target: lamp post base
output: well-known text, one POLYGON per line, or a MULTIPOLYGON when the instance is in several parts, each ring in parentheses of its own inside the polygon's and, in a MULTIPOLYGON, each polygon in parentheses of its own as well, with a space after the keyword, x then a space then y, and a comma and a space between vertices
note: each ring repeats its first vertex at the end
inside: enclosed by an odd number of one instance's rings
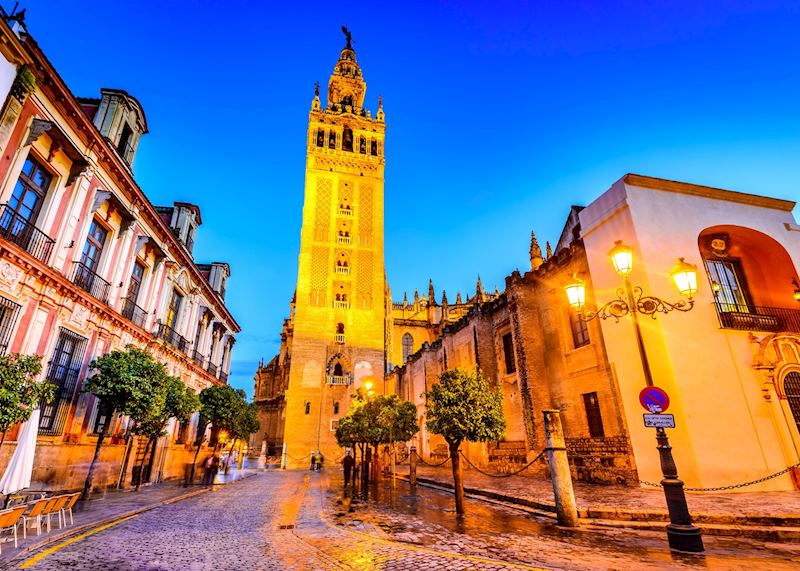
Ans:
POLYGON ((667 527, 667 532, 668 542, 671 549, 684 552, 699 553, 704 551, 704 547, 700 530, 697 526, 691 525, 669 524, 667 527))

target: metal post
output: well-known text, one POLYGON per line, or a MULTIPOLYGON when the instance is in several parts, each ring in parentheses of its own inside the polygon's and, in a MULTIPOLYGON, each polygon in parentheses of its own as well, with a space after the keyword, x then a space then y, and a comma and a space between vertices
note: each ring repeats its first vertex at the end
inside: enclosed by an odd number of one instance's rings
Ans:
POLYGON ((281 469, 286 469, 287 459, 287 444, 288 443, 284 442, 282 448, 281 465, 281 469))
POLYGON ((416 447, 412 445, 410 450, 409 463, 409 481, 411 486, 416 486, 417 481, 416 480, 417 456, 416 447))
MULTIPOLYGON (((690 552, 704 552, 704 547, 700 528, 692 524, 683 488, 683 481, 678 478, 677 468, 673 458, 667 435, 663 428, 657 428, 656 434, 663 478, 661 482, 664 492, 670 518, 670 523, 667 527, 668 542, 672 549, 690 552)), ((625 288, 628 298, 629 310, 631 314, 644 375, 647 386, 654 386, 652 375, 638 320, 637 309, 629 279, 625 277, 625 288)))
POLYGON ((579 523, 570 470, 567 457, 564 435, 559 410, 543 410, 546 444, 556 507, 558 524, 567 527, 577 527, 579 523))

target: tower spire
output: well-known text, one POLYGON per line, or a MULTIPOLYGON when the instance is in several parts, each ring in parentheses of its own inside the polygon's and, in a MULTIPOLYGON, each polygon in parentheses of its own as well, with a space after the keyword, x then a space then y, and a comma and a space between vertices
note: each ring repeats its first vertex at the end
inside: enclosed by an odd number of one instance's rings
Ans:
POLYGON ((476 294, 475 299, 480 302, 485 300, 485 294, 482 282, 479 273, 478 276, 476 286, 476 294))
POLYGON ((531 231, 530 258, 531 269, 534 270, 538 269, 543 263, 542 252, 537 240, 534 232, 531 231))
POLYGON ((547 259, 551 258, 553 254, 551 246, 548 240, 546 243, 546 253, 547 259))
POLYGON ((429 278, 428 299, 429 303, 433 305, 434 304, 436 303, 434 287, 433 285, 432 278, 429 278))

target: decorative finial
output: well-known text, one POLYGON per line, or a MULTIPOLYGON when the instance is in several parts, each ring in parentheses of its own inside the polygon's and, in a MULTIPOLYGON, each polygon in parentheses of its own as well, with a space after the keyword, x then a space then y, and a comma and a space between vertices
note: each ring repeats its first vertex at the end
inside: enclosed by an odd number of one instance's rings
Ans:
POLYGON ((319 81, 316 81, 315 84, 315 97, 319 97, 320 91, 320 85, 319 81))
POLYGON ((460 292, 461 291, 457 292, 456 303, 457 305, 461 305, 463 303, 462 301, 462 297, 460 292))
POLYGON ((494 293, 495 296, 499 296, 499 290, 497 284, 495 284, 495 288, 494 293))
POLYGON ((548 240, 546 243, 546 253, 547 259, 551 258, 553 254, 551 246, 548 240))
POLYGON ((535 236, 534 232, 532 230, 531 234, 530 259, 531 269, 535 270, 542 265, 543 261, 541 249, 535 236))
POLYGON ((428 300, 429 300, 431 304, 436 304, 434 288, 432 280, 432 278, 429 278, 428 300))
POLYGON ((381 109, 383 108, 383 97, 384 96, 380 95, 378 97, 378 108, 381 109))
POLYGON ((351 44, 352 40, 352 36, 351 33, 347 27, 347 26, 343 25, 342 30, 346 38, 346 49, 352 49, 352 45, 351 44))
POLYGON ((442 298, 441 303, 443 306, 447 306, 448 304, 448 302, 445 289, 442 292, 442 298))

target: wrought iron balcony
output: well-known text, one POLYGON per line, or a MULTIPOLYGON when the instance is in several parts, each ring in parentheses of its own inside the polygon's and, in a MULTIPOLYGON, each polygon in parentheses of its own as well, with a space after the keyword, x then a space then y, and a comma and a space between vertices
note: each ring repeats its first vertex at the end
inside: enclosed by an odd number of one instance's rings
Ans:
POLYGON ((4 204, 0 216, 0 236, 6 240, 18 246, 43 263, 47 263, 54 247, 55 241, 24 218, 4 204))
POLYGON ((192 359, 198 366, 203 367, 205 360, 205 356, 200 352, 196 349, 195 348, 192 352, 191 357, 192 359))
POLYGON ((209 360, 209 362, 207 365, 206 369, 212 376, 217 377, 217 373, 218 367, 213 363, 209 360))
POLYGON ((156 337, 162 339, 166 342, 182 352, 187 353, 188 342, 185 338, 165 323, 160 323, 156 332, 156 337))
POLYGON ((735 304, 716 301, 715 305, 721 327, 725 329, 733 329, 751 331, 776 332, 791 332, 800 333, 800 310, 794 309, 735 304))
POLYGON ((350 274, 350 270, 349 266, 335 266, 335 273, 337 274, 344 275, 348 275, 350 274))
POLYGON ((227 383, 229 375, 225 372, 224 371, 220 371, 219 376, 219 380, 225 383, 227 383))
POLYGON ((122 316, 132 321, 135 325, 144 328, 147 312, 137 305, 132 298, 126 296, 123 300, 122 312, 121 310, 122 316))
POLYGON ((345 342, 345 334, 335 334, 335 342, 338 344, 344 344, 345 342))
POLYGON ((73 271, 71 281, 76 285, 97 299, 107 304, 111 288, 111 284, 98 275, 90 268, 81 262, 74 262, 73 271))
POLYGON ((327 378, 327 383, 330 385, 349 386, 352 381, 351 377, 348 375, 329 375, 327 378))
POLYGON ((333 308, 336 309, 349 309, 349 302, 347 301, 334 301, 333 304, 333 308))
POLYGON ((348 217, 352 217, 353 215, 353 211, 349 209, 343 208, 339 208, 338 211, 339 216, 348 217))

